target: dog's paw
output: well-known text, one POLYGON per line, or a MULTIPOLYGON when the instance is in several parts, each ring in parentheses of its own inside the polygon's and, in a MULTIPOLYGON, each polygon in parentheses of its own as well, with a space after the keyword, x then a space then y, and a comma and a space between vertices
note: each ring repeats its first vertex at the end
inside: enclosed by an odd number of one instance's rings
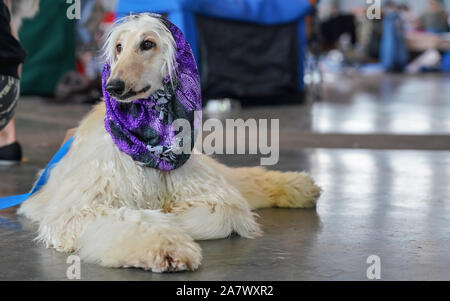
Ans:
POLYGON ((96 263, 106 267, 124 268, 131 267, 140 268, 157 272, 165 272, 189 270, 197 269, 202 259, 201 250, 191 237, 176 225, 171 223, 170 216, 163 214, 158 211, 129 210, 116 215, 105 215, 89 225, 78 240, 78 253, 81 259, 87 262, 96 263))
POLYGON ((193 241, 187 241, 179 242, 167 240, 154 245, 148 251, 146 256, 139 259, 137 263, 132 266, 160 273, 165 272, 192 271, 198 268, 202 259, 201 250, 197 243, 193 241))

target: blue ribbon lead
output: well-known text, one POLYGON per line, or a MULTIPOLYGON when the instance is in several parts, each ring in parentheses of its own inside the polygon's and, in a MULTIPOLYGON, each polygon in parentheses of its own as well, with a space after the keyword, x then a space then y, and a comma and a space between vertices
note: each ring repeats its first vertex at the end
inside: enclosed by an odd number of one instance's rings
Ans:
POLYGON ((26 200, 32 195, 38 191, 46 184, 51 170, 55 164, 56 164, 66 155, 70 148, 75 137, 71 137, 56 153, 50 161, 42 174, 31 191, 30 193, 21 195, 13 196, 2 198, 0 198, 0 210, 12 207, 18 205, 22 203, 26 200))

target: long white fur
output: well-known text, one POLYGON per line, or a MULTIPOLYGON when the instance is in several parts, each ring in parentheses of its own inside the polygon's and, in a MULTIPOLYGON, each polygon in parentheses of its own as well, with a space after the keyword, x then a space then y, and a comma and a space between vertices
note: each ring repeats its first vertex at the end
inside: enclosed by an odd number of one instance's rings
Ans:
MULTIPOLYGON (((19 212, 39 224, 38 240, 62 252, 77 252, 83 260, 111 267, 138 267, 156 272, 190 270, 198 268, 202 257, 200 247, 193 240, 225 238, 234 232, 246 238, 254 238, 262 234, 255 215, 251 210, 266 207, 280 207, 299 208, 314 207, 321 190, 305 173, 284 173, 255 168, 231 169, 204 155, 194 153, 185 165, 174 171, 166 172, 139 166, 127 155, 119 151, 104 127, 105 106, 102 102, 80 124, 69 152, 52 171, 47 184, 20 207, 19 212)), ((128 18, 113 30, 107 47, 112 47, 117 31, 132 31, 135 26, 146 26, 161 29, 160 20, 150 17, 128 18)), ((168 31, 160 31, 161 38, 169 41, 168 31)), ((167 58, 173 58, 173 54, 166 54, 167 58)))

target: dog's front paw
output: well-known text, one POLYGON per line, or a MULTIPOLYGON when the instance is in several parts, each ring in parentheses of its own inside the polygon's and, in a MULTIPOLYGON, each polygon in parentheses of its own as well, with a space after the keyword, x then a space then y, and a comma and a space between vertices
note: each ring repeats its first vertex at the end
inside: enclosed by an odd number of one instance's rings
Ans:
POLYGON ((148 245, 140 250, 134 250, 133 254, 130 259, 125 261, 126 263, 122 267, 132 267, 139 268, 158 273, 168 272, 191 271, 196 270, 199 266, 202 259, 202 253, 198 244, 193 241, 191 237, 183 233, 173 233, 162 231, 156 231, 148 241, 148 245))
POLYGON ((194 241, 187 246, 169 246, 168 249, 158 250, 153 255, 153 263, 150 269, 154 272, 171 272, 189 270, 195 270, 199 267, 202 257, 200 248, 194 241))
POLYGON ((78 253, 83 260, 87 262, 98 263, 106 267, 134 267, 157 272, 164 272, 190 270, 197 269, 202 259, 201 250, 191 237, 176 225, 171 223, 170 216, 158 212, 129 210, 120 214, 118 218, 112 215, 104 216, 88 226, 78 241, 78 253))
POLYGON ((189 237, 182 238, 181 241, 174 241, 169 238, 163 237, 158 239, 159 241, 150 247, 144 256, 138 259, 136 263, 132 266, 155 272, 174 272, 188 270, 192 271, 197 269, 199 267, 202 257, 200 247, 189 237))

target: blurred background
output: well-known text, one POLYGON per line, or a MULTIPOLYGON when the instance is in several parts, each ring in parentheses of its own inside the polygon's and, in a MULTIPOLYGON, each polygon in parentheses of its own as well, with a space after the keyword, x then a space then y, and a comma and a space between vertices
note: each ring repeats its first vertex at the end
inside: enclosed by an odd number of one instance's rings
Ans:
MULTIPOLYGON (((20 40, 28 54, 23 67, 22 94, 16 116, 18 138, 24 147, 25 157, 22 166, 0 169, 0 196, 26 192, 31 187, 37 171, 44 166, 59 147, 68 129, 73 128, 101 97, 100 78, 103 62, 99 54, 104 34, 116 19, 129 14, 149 11, 163 14, 182 29, 194 52, 201 75, 204 118, 280 119, 280 162, 270 169, 309 171, 324 190, 316 212, 266 211, 262 217, 271 225, 285 225, 265 235, 268 248, 256 254, 252 247, 258 242, 245 243, 251 257, 236 251, 222 268, 243 262, 253 262, 253 267, 265 266, 255 273, 243 269, 203 275, 209 280, 222 279, 264 279, 293 280, 304 279, 364 279, 365 274, 352 264, 355 258, 365 259, 370 254, 380 255, 390 270, 385 270, 383 279, 449 280, 449 266, 450 178, 450 45, 449 21, 450 0, 170 0, 80 0, 80 19, 68 20, 67 11, 71 5, 64 0, 40 0, 38 14, 30 19, 28 7, 38 0, 13 0, 13 17, 20 30, 20 40), (277 260, 279 254, 292 260, 277 260)), ((259 165, 258 155, 217 156, 220 161, 234 166, 259 165)), ((215 242, 218 254, 224 249, 232 252, 235 243, 215 242)), ((206 261, 205 265, 215 266, 220 270, 220 263, 206 261)), ((11 213, 9 223, 20 227, 11 213)), ((55 272, 49 267, 47 277, 52 278, 55 272)))
MULTIPOLYGON (((358 89, 388 93, 405 76, 405 87, 425 91, 415 84, 418 77, 423 86, 425 77, 437 85, 450 69, 450 36, 447 10, 450 6, 447 0, 418 0, 380 1, 352 0, 224 0, 220 1, 192 0, 143 1, 139 0, 80 0, 80 20, 71 20, 66 16, 69 5, 64 1, 41 0, 39 13, 33 18, 24 20, 20 30, 20 39, 28 53, 23 69, 22 95, 48 97, 59 103, 94 103, 100 100, 100 74, 104 61, 99 55, 105 33, 115 19, 129 14, 150 11, 163 14, 182 29, 193 49, 201 74, 204 105, 209 112, 226 111, 248 105, 312 104, 318 109, 312 117, 311 129, 322 131, 348 130, 349 120, 332 125, 334 118, 347 118, 354 106, 334 114, 335 107, 316 102, 330 102, 334 104, 351 99, 358 89), (370 7, 379 3, 381 7, 372 12, 370 7), (371 19, 366 14, 374 12, 378 14, 371 19)), ((435 125, 425 116, 419 116, 417 122, 403 125, 396 108, 394 112, 382 116, 377 124, 368 124, 378 118, 364 115, 365 122, 351 123, 352 131, 362 132, 384 130, 404 132, 425 131, 431 128, 441 132, 449 129, 448 124, 435 125), (393 120, 385 120, 392 115, 393 120)), ((386 98, 382 103, 358 102, 383 107, 387 105, 386 98)), ((16 0, 16 7, 36 0, 16 0)), ((358 114, 373 114, 368 106, 365 112, 358 110, 358 114)), ((369 98, 368 93, 357 93, 358 97, 369 98)), ((24 18, 18 10, 16 18, 24 18)))
MULTIPOLYGON (((92 103, 98 101, 101 95, 99 88, 99 76, 103 63, 99 53, 105 32, 115 19, 133 13, 149 11, 161 13, 170 19, 183 30, 194 51, 202 77, 202 86, 205 106, 211 100, 233 100, 242 105, 280 104, 285 103, 297 104, 306 102, 309 95, 314 101, 321 100, 329 85, 335 83, 338 77, 368 77, 388 73, 414 74, 436 72, 443 73, 450 72, 450 36, 447 10, 450 6, 446 0, 425 0, 373 1, 374 5, 379 3, 378 16, 367 18, 372 2, 364 0, 287 0, 225 0, 221 1, 193 0, 142 1, 136 0, 80 0, 80 20, 70 20, 67 16, 68 4, 64 1, 41 0, 39 13, 33 19, 25 19, 20 29, 20 39, 28 53, 22 80, 22 94, 51 97, 62 103, 92 103)), ((26 13, 19 11, 20 3, 35 2, 35 0, 16 0, 13 5, 17 7, 16 19, 26 18, 26 13)), ((213 102, 208 108, 217 110, 217 103, 213 102)), ((345 90, 345 82, 340 89, 345 90)))
MULTIPOLYGON (((395 1, 337 0, 147 0, 80 0, 77 7, 60 0, 16 0, 13 5, 15 22, 20 26, 20 39, 28 54, 23 69, 21 88, 23 99, 18 115, 19 119, 25 114, 34 116, 42 104, 47 105, 42 115, 51 110, 60 113, 51 115, 52 121, 65 111, 81 113, 64 119, 65 128, 69 124, 73 126, 90 107, 101 99, 100 78, 103 62, 100 52, 105 34, 116 19, 131 13, 156 12, 164 15, 181 28, 192 47, 201 75, 204 112, 213 117, 280 118, 282 130, 293 129, 298 140, 306 146, 349 147, 404 148, 402 136, 388 140, 383 136, 374 142, 372 134, 415 135, 441 135, 450 133, 448 94, 450 65, 449 0, 399 0, 395 1), (79 19, 68 19, 68 10, 79 8, 79 19), (34 3, 39 5, 39 13, 30 19, 30 8, 34 3)), ((421 142, 410 147, 445 149, 448 145, 447 139, 434 139, 433 146, 421 142)), ((59 133, 62 128, 52 128, 59 133)))

